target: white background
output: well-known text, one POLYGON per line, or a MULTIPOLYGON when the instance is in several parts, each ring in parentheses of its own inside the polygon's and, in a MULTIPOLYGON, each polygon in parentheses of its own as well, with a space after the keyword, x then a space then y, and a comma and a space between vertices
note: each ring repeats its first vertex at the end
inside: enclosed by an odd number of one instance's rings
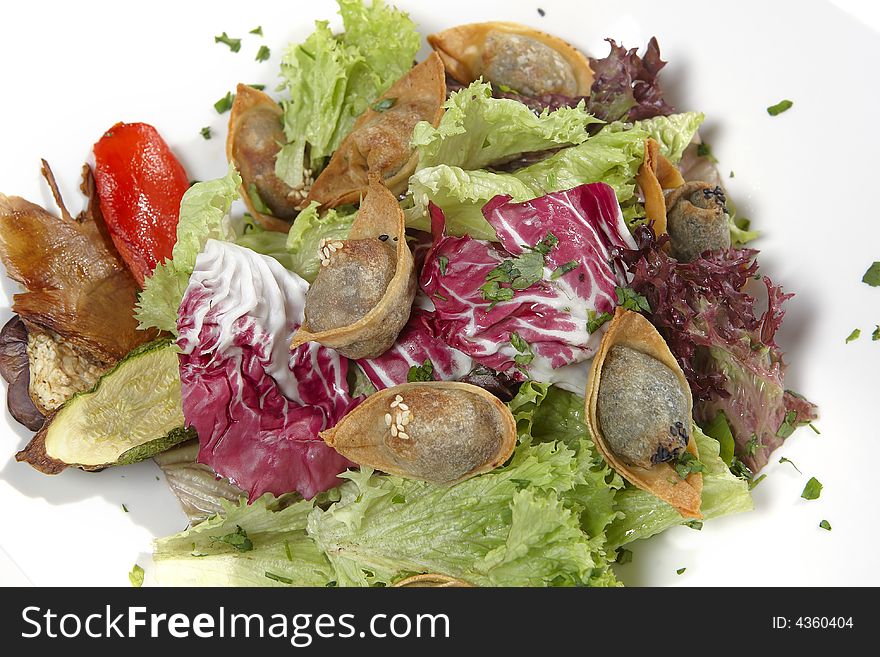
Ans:
MULTIPOLYGON (((869 264, 880 257, 876 191, 878 139, 876 73, 880 18, 871 4, 840 0, 837 6, 820 2, 663 2, 647 1, 401 2, 426 34, 458 23, 492 19, 524 22, 561 36, 593 55, 605 56, 605 35, 639 48, 656 34, 665 60, 664 89, 677 108, 704 110, 708 118, 703 133, 725 171, 736 171, 728 186, 734 201, 764 234, 759 244, 763 272, 795 293, 780 339, 790 362, 787 384, 821 405, 820 437, 802 428, 776 454, 754 494, 757 511, 707 523, 701 533, 679 527, 634 548, 635 562, 619 571, 627 584, 716 585, 879 584, 877 459, 880 345, 869 338, 880 317, 880 291, 859 282, 869 264), (821 499, 809 502, 799 496, 810 475, 824 483, 821 499), (772 119, 764 110, 784 97, 794 100, 793 110, 772 119), (795 461, 804 474, 775 462, 783 455, 795 461), (846 346, 843 339, 858 326, 863 338, 846 346), (823 518, 834 526, 830 533, 817 528, 823 518)), ((39 177, 39 157, 50 161, 71 211, 79 209, 78 176, 95 140, 116 121, 143 121, 157 126, 195 180, 224 174, 225 120, 211 106, 239 81, 275 85, 282 46, 309 34, 314 19, 329 18, 339 27, 332 1, 208 2, 97 3, 41 2, 6 5, 0 42, 0 190, 52 207, 51 197, 39 177), (244 40, 236 55, 212 38, 223 31, 244 40), (253 61, 261 43, 273 48, 269 62, 253 61), (205 142, 198 130, 210 124, 216 137, 205 142), (246 33, 262 24, 264 40, 246 33)), ((30 436, 6 414, 0 422, 0 584, 127 585, 127 573, 136 561, 147 567, 151 538, 182 530, 186 521, 152 462, 92 474, 72 470, 51 478, 13 460, 30 436)), ((13 283, 3 280, 0 321, 6 322, 13 283)))

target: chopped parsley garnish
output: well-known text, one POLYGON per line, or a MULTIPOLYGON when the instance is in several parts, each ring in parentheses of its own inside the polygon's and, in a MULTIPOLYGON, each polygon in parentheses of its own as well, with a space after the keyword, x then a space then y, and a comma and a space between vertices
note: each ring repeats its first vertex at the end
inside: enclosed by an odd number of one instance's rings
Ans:
POLYGON ((480 288, 484 299, 492 302, 490 308, 499 302, 511 300, 516 291, 526 289, 543 278, 544 268, 544 257, 558 241, 552 234, 548 234, 546 238, 522 254, 512 259, 505 259, 487 274, 485 284, 480 288))
POLYGON ((433 297, 438 299, 442 301, 449 301, 447 300, 449 299, 439 292, 434 292, 433 297))
POLYGON ((876 341, 880 340, 880 325, 877 325, 872 333, 872 341, 876 341))
POLYGON ((449 260, 447 256, 445 256, 438 256, 438 263, 440 274, 445 277, 449 260))
POLYGON ((749 482, 752 480, 753 474, 747 466, 735 456, 733 456, 729 467, 732 474, 741 479, 749 482))
POLYGON ((261 91, 265 90, 266 86, 265 84, 249 84, 250 87, 261 91))
POLYGON ((752 433, 752 437, 746 444, 746 451, 749 456, 754 456, 759 448, 763 448, 766 446, 761 443, 757 435, 752 433))
POLYGON ((776 104, 768 107, 767 110, 768 114, 772 116, 776 116, 790 109, 793 105, 793 101, 785 99, 776 104))
POLYGON ((541 9, 543 8, 538 8, 537 11, 539 15, 539 16, 544 17, 546 14, 545 10, 541 9))
POLYGON ((753 480, 749 483, 749 487, 748 487, 750 491, 757 487, 767 476, 766 474, 761 474, 758 478, 753 480))
POLYGON ((139 564, 135 564, 132 569, 128 575, 130 582, 133 587, 139 588, 143 585, 144 579, 144 572, 143 568, 139 564))
POLYGON ((781 438, 786 439, 793 433, 797 426, 796 422, 797 418, 797 412, 793 410, 786 413, 783 420, 776 433, 776 436, 781 438))
POLYGON ((256 35, 263 36, 262 26, 259 26, 249 31, 250 34, 254 34, 256 35))
POLYGON ((265 577, 271 580, 286 584, 291 585, 293 584, 293 580, 289 578, 269 572, 270 571, 265 571, 264 574, 265 577))
POLYGON ((781 457, 779 461, 780 464, 787 463, 791 465, 798 473, 803 474, 799 469, 794 462, 789 459, 785 457, 781 457))
POLYGON ((810 500, 819 499, 823 486, 815 477, 811 477, 805 486, 801 496, 803 499, 810 500))
POLYGON ((588 320, 586 328, 588 333, 592 334, 608 321, 612 319, 613 315, 611 313, 605 312, 598 314, 592 310, 588 310, 588 320))
POLYGON ((685 566, 684 568, 680 568, 676 570, 676 572, 678 575, 682 575, 687 569, 685 566))
POLYGON ((215 540, 223 542, 233 547, 236 551, 243 552, 247 552, 253 550, 253 544, 246 532, 241 526, 236 526, 236 531, 223 536, 215 537, 215 540))
POLYGON ((239 52, 241 45, 241 39, 237 38, 233 38, 229 37, 225 31, 219 36, 214 36, 215 43, 223 43, 229 47, 230 51, 235 52, 239 52))
POLYGON ((378 101, 371 106, 371 110, 372 109, 377 112, 383 112, 391 108, 396 104, 397 100, 396 98, 383 98, 378 101))
POLYGON ((407 382, 411 383, 416 382, 434 381, 434 365, 430 359, 426 359, 420 366, 413 366, 409 368, 407 376, 407 382))
POLYGON ((687 478, 690 474, 695 473, 703 472, 704 466, 691 452, 683 451, 678 457, 675 462, 674 468, 679 477, 683 480, 687 478))
POLYGON ((861 332, 859 328, 855 328, 849 335, 846 339, 847 344, 859 338, 861 334, 861 332))
POLYGON ((729 174, 730 179, 735 177, 735 174, 733 170, 731 170, 729 174))
POLYGON ((638 312, 651 312, 650 306, 646 298, 636 292, 632 288, 619 286, 615 288, 618 304, 626 309, 638 312))
POLYGON ((712 152, 710 145, 705 143, 700 143, 697 147, 697 155, 699 156, 708 158, 711 162, 717 164, 718 162, 717 158, 715 158, 712 152))
POLYGON ((517 365, 524 366, 532 362, 535 356, 531 349, 531 345, 515 332, 510 333, 510 344, 519 352, 514 358, 517 365))
POLYGON ((631 563, 633 559, 633 554, 631 550, 624 548, 620 548, 615 562, 619 564, 624 564, 631 563))
POLYGON ((703 528, 703 522, 699 520, 691 520, 683 524, 692 529, 699 531, 703 528))
POLYGON ((207 127, 203 127, 200 131, 201 136, 206 140, 210 140, 212 136, 211 129, 209 126, 205 126, 207 127))
POLYGON ((269 47, 265 45, 261 45, 257 52, 255 57, 255 61, 260 62, 265 61, 269 59, 271 55, 271 51, 269 47))
POLYGON ((821 435, 821 433, 818 429, 813 423, 809 423, 808 425, 812 431, 813 430, 817 435, 821 435))
POLYGON ((503 83, 496 83, 496 85, 501 92, 508 93, 517 93, 516 90, 503 83))
POLYGON ((228 93, 218 101, 214 103, 214 107, 218 114, 223 114, 231 109, 234 101, 235 95, 230 92, 226 92, 228 93))
POLYGON ((831 524, 826 520, 824 519, 819 523, 819 527, 825 530, 830 531, 832 530, 831 524))
POLYGON ((865 273, 862 279, 862 282, 874 287, 880 286, 880 262, 874 262, 865 273))
POLYGON ((551 275, 551 280, 555 280, 559 278, 567 273, 572 271, 579 266, 579 262, 576 260, 571 260, 561 265, 554 269, 551 275))
POLYGON ((129 511, 126 505, 124 504, 121 505, 123 511, 126 513, 129 513, 129 511))
POLYGON ((292 562, 293 560, 291 549, 289 543, 289 541, 285 539, 284 543, 285 549, 285 554, 287 558, 288 561, 292 562))

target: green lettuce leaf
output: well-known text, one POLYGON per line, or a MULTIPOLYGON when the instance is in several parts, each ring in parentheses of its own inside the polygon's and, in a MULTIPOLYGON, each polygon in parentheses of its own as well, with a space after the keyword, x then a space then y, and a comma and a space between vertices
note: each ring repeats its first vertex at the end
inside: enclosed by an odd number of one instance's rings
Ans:
POLYGON ((322 239, 346 239, 353 223, 356 212, 332 209, 322 215, 318 215, 318 204, 314 201, 299 214, 287 236, 279 233, 286 241, 284 246, 290 262, 284 265, 298 274, 307 281, 313 282, 320 268, 320 260, 319 253, 322 239))
POLYGON ((582 102, 575 108, 564 107, 551 113, 545 110, 539 117, 522 103, 514 100, 492 98, 491 84, 478 81, 453 94, 445 104, 445 112, 437 128, 426 122, 420 122, 415 126, 412 143, 419 149, 419 169, 444 164, 468 170, 479 169, 511 159, 519 154, 581 143, 587 139, 587 125, 601 122, 588 114, 582 102))
POLYGON ((298 501, 286 507, 268 493, 248 506, 243 499, 238 506, 224 501, 225 515, 217 515, 179 534, 156 540, 153 554, 155 579, 159 585, 190 586, 280 586, 290 582, 302 586, 325 586, 335 580, 336 575, 327 558, 305 531, 308 517, 315 507, 311 501, 298 501), (221 538, 240 533, 242 529, 252 544, 252 550, 241 551, 221 538))
MULTIPOLYGON (((693 432, 704 468, 701 512, 706 519, 752 510, 753 504, 747 482, 734 476, 720 457, 720 443, 704 434, 695 424, 693 432)), ((609 548, 616 548, 636 540, 646 538, 687 521, 672 507, 651 494, 633 487, 628 487, 617 493, 615 508, 622 515, 612 523, 607 532, 609 548)))
POLYGON ((231 205, 238 197, 241 178, 231 163, 227 175, 219 179, 197 183, 188 189, 182 198, 177 229, 177 240, 173 248, 171 259, 157 265, 151 277, 146 280, 138 301, 135 314, 141 329, 155 327, 176 334, 177 310, 194 267, 196 257, 210 238, 229 241, 236 239, 236 233, 229 215, 231 205))
POLYGON ((266 230, 251 220, 247 220, 243 227, 242 234, 234 240, 237 245, 248 248, 258 253, 269 256, 275 259, 287 269, 293 269, 293 259, 286 246, 288 235, 282 232, 266 230))
POLYGON ((644 131, 659 144, 661 154, 676 165, 681 159, 684 151, 690 143, 705 118, 705 114, 698 112, 687 112, 664 116, 659 116, 635 122, 633 127, 644 131))
POLYGON ((360 0, 338 0, 345 30, 341 35, 333 35, 326 21, 316 21, 316 31, 302 43, 289 47, 282 59, 281 75, 290 99, 282 102, 285 136, 289 143, 283 146, 276 159, 276 175, 291 186, 302 183, 307 167, 314 174, 350 131, 358 116, 399 77, 410 68, 420 44, 418 32, 406 13, 387 6, 382 0, 374 0, 369 8, 360 0))

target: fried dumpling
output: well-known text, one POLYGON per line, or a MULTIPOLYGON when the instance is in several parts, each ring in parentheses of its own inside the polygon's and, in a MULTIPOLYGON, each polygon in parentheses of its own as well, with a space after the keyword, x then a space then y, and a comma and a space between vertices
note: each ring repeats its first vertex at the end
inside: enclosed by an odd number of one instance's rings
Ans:
POLYGON ((241 196, 253 217, 266 229, 287 232, 293 219, 305 205, 304 200, 307 194, 306 181, 297 189, 292 188, 275 175, 276 156, 286 141, 282 121, 283 114, 279 105, 266 94, 248 85, 238 84, 230 117, 226 147, 227 159, 234 164, 242 179, 241 196))
POLYGON ((382 182, 378 174, 372 173, 369 179, 369 188, 347 239, 327 241, 321 245, 321 269, 306 295, 303 324, 293 337, 292 348, 311 340, 334 349, 345 356, 354 359, 378 357, 392 346, 409 317, 416 289, 416 278, 412 254, 406 242, 404 215, 395 197, 382 182))
POLYGON ((666 343, 651 323, 641 314, 618 307, 593 361, 586 397, 587 422, 596 447, 610 466, 628 481, 673 506, 685 517, 700 518, 702 482, 695 439, 692 435, 692 397, 688 382, 666 343))
POLYGON ((312 186, 306 202, 315 201, 327 208, 358 202, 368 189, 368 173, 376 173, 395 196, 403 192, 417 164, 418 155, 410 144, 415 125, 421 121, 427 121, 436 127, 439 123, 446 98, 445 74, 441 60, 435 52, 412 69, 392 86, 358 118, 351 132, 343 141, 312 186))
POLYGON ((481 77, 496 85, 502 85, 525 95, 561 94, 568 96, 589 96, 593 80, 593 73, 585 56, 571 45, 559 38, 520 24, 509 22, 485 22, 461 25, 428 36, 428 42, 441 57, 447 72, 459 83, 466 85, 481 77))

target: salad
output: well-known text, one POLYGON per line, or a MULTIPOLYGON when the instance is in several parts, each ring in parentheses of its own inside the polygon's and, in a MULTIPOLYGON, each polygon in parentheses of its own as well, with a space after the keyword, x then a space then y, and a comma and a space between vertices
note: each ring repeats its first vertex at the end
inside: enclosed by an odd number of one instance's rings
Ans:
MULTIPOLYGON (((338 0, 344 30, 334 34, 325 21, 284 53, 277 90, 242 83, 214 107, 228 116, 226 176, 194 183, 157 129, 144 123, 118 123, 101 135, 81 176, 86 209, 76 218, 67 210, 48 162, 42 168, 60 215, 15 196, 0 195, 0 260, 24 290, 13 299, 14 318, 0 332, 0 363, 11 414, 36 434, 16 459, 50 475, 69 467, 97 470, 154 458, 190 520, 190 527, 155 542, 151 577, 160 584, 279 586, 618 586, 613 565, 630 559, 629 544, 683 524, 698 530, 706 520, 752 509, 751 491, 774 449, 818 413, 812 402, 785 388, 783 355, 775 340, 789 295, 762 273, 750 243, 758 236, 730 203, 710 150, 700 141, 701 112, 677 110, 664 98, 658 40, 639 50, 608 40, 610 52, 589 57, 561 39, 524 25, 502 22, 459 25, 427 36, 432 54, 415 62, 423 38, 407 14, 379 1, 338 0)), ((217 43, 235 50, 237 40, 222 34, 217 43)))

